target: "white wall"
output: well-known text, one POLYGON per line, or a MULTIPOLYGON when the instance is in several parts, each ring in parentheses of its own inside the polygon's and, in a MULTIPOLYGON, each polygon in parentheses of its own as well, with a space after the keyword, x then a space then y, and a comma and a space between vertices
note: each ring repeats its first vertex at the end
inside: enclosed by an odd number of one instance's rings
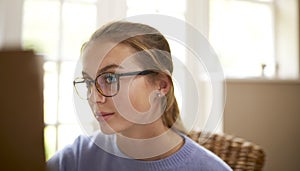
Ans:
POLYGON ((299 31, 299 25, 298 21, 299 19, 299 15, 298 0, 275 0, 275 6, 276 18, 275 25, 276 51, 276 58, 279 65, 278 70, 278 77, 283 78, 299 78, 300 74, 299 62, 299 34, 298 29, 299 31))
POLYGON ((126 16, 127 7, 126 0, 98 0, 97 4, 98 8, 97 13, 97 26, 99 27, 108 22, 116 20, 124 19, 126 16))
POLYGON ((22 32, 22 25, 23 5, 23 0, 0 0, 0 49, 3 48, 20 48, 21 46, 22 32))

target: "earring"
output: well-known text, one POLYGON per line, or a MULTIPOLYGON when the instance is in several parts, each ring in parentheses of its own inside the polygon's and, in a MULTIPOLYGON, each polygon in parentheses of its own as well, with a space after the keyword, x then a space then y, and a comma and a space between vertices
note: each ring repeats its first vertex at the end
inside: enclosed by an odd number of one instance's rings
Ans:
POLYGON ((158 96, 160 98, 162 95, 159 91, 157 94, 157 98, 158 96))

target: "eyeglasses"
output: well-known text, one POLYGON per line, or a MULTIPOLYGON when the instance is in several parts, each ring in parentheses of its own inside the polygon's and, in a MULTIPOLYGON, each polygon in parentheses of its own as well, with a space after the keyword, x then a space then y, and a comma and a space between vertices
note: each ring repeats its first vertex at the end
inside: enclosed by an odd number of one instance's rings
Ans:
POLYGON ((115 96, 119 92, 120 86, 120 77, 128 76, 141 75, 146 75, 158 72, 151 70, 145 70, 143 71, 139 71, 123 73, 119 73, 105 72, 100 74, 93 80, 85 78, 76 78, 73 82, 76 92, 81 99, 83 99, 87 100, 90 98, 92 90, 92 84, 94 84, 98 92, 102 95, 106 97, 111 97, 115 96))

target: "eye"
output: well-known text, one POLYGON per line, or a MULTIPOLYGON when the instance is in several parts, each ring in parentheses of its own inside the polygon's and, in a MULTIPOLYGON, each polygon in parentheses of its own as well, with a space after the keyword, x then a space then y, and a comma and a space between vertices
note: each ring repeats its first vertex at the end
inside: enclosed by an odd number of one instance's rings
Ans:
POLYGON ((117 75, 112 73, 106 73, 105 75, 104 73, 103 80, 106 84, 112 84, 117 82, 117 75))

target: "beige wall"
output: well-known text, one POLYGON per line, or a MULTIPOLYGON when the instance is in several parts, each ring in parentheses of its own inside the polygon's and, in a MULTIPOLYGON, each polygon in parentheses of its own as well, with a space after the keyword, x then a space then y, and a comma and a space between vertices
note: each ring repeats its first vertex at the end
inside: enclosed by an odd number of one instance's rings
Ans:
POLYGON ((300 171, 300 87, 300 81, 252 80, 227 80, 227 94, 224 118, 224 132, 242 137, 255 143, 262 146, 267 155, 264 170, 271 171, 280 171, 284 170, 293 171, 300 171))

